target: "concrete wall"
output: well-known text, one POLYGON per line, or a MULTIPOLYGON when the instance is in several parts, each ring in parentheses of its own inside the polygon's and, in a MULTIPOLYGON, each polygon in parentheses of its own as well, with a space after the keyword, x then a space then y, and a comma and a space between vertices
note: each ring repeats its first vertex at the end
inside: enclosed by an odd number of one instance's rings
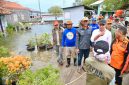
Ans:
POLYGON ((8 15, 6 15, 6 19, 8 23, 14 24, 18 22, 26 22, 30 21, 30 12, 26 10, 13 10, 12 14, 8 15))
POLYGON ((70 8, 64 9, 64 21, 66 22, 68 20, 72 20, 73 22, 73 26, 77 26, 79 22, 84 16, 84 11, 85 11, 83 6, 79 6, 81 7, 70 8))
MULTIPOLYGON (((3 30, 5 30, 7 26, 7 22, 5 16, 6 15, 1 15, 3 16, 0 16, 2 24, 3 30)), ((0 31, 3 31, 1 29, 1 25, 0 27, 0 31)))

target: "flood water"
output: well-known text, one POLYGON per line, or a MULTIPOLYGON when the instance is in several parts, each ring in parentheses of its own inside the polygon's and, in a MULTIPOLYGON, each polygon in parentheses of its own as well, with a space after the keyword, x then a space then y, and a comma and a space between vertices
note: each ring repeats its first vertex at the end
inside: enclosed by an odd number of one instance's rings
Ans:
POLYGON ((28 40, 32 38, 36 39, 36 36, 40 35, 44 33, 51 33, 52 29, 52 25, 50 24, 46 24, 48 25, 34 25, 30 28, 33 28, 30 30, 24 31, 26 30, 16 32, 13 36, 9 37, 6 38, 6 42, 3 44, 2 45, 8 48, 10 49, 8 50, 14 51, 16 53, 23 53, 28 52, 26 50, 26 46, 28 42, 28 40))

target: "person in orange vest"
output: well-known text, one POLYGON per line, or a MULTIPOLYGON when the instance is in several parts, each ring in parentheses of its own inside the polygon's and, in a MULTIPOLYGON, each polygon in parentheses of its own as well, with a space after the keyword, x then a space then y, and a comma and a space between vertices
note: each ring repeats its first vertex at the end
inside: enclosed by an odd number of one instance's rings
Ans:
POLYGON ((128 38, 126 37, 127 31, 126 27, 119 25, 118 24, 117 29, 115 33, 115 35, 116 37, 111 46, 111 60, 110 65, 115 69, 116 73, 115 77, 116 81, 116 84, 118 85, 122 85, 122 77, 120 77, 121 71, 123 66, 124 60, 124 54, 128 51, 126 50, 129 42, 128 38))
POLYGON ((129 44, 128 42, 127 50, 125 54, 125 61, 124 59, 125 62, 123 66, 124 66, 121 72, 122 78, 122 85, 129 85, 129 80, 128 82, 129 78, 129 44))

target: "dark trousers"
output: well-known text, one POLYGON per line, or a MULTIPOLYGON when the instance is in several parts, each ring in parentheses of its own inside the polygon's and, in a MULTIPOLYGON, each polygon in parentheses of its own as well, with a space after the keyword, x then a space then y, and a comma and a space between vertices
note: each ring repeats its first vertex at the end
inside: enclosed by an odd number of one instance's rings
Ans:
POLYGON ((118 85, 122 85, 122 77, 120 77, 121 71, 122 70, 115 69, 116 75, 115 74, 116 84, 118 85))
POLYGON ((79 49, 78 60, 78 66, 80 66, 82 61, 83 55, 84 57, 84 62, 86 58, 88 58, 90 50, 91 49, 79 49))

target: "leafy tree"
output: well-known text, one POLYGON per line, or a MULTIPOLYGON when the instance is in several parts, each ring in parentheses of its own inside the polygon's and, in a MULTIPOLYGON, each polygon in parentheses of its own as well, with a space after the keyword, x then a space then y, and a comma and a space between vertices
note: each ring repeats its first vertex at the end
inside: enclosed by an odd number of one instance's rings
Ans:
POLYGON ((98 0, 84 0, 82 1, 83 5, 88 6, 93 3, 97 1, 98 0))
POLYGON ((129 0, 105 0, 104 3, 104 10, 106 10, 110 11, 119 9, 124 6, 124 5, 129 4, 129 0))
POLYGON ((80 0, 75 0, 75 3, 74 1, 73 6, 80 5, 82 4, 82 1, 80 0))
MULTIPOLYGON (((104 0, 104 2, 103 9, 107 11, 111 11, 119 9, 124 6, 128 4, 129 4, 129 0, 104 0)), ((83 2, 82 3, 87 6, 88 6, 98 0, 83 0, 83 2)))
POLYGON ((57 19, 57 17, 64 12, 63 11, 61 8, 62 7, 56 6, 52 6, 52 7, 48 9, 49 13, 50 13, 55 16, 56 21, 57 19))

